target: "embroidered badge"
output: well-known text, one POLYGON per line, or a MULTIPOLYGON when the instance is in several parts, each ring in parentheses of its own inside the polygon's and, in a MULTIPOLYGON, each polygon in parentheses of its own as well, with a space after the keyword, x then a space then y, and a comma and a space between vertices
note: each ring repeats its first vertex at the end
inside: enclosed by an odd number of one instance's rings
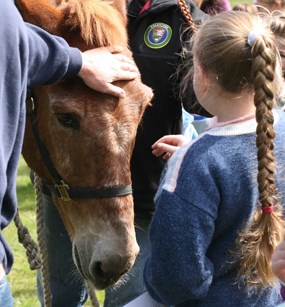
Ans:
POLYGON ((172 29, 167 24, 163 23, 155 23, 151 25, 150 25, 145 32, 144 36, 144 40, 147 46, 154 49, 158 49, 166 46, 169 42, 171 38, 172 34, 172 29))

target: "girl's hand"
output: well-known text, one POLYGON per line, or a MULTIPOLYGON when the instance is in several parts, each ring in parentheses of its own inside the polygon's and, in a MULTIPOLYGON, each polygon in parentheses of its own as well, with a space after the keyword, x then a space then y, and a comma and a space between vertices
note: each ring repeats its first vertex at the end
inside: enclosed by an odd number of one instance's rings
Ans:
POLYGON ((152 152, 155 156, 159 157, 162 156, 162 158, 166 160, 169 159, 173 152, 174 152, 184 145, 189 142, 188 138, 182 135, 166 135, 161 138, 155 142, 152 146, 152 152))
POLYGON ((277 278, 282 282, 285 283, 285 240, 283 240, 276 248, 273 254, 272 259, 272 271, 277 278))

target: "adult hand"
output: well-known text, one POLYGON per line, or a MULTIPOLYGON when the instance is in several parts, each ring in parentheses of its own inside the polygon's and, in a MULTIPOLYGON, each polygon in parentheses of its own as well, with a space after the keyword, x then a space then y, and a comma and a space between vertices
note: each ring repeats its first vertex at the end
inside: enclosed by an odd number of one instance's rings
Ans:
POLYGON ((166 135, 161 138, 155 142, 152 146, 152 152, 155 156, 159 157, 162 156, 162 158, 166 160, 169 159, 173 152, 174 152, 184 145, 188 142, 189 142, 189 139, 182 135, 166 135))
POLYGON ((276 248, 273 254, 272 259, 272 271, 276 277, 277 276, 284 284, 285 282, 285 241, 283 240, 276 248))
POLYGON ((131 80, 136 78, 139 73, 137 68, 133 60, 122 54, 120 54, 124 49, 119 46, 102 47, 89 50, 82 53, 83 62, 82 67, 78 75, 78 76, 82 78, 85 84, 91 88, 100 92, 110 94, 121 98, 125 98, 126 94, 124 90, 112 84, 112 82, 122 80, 131 80))

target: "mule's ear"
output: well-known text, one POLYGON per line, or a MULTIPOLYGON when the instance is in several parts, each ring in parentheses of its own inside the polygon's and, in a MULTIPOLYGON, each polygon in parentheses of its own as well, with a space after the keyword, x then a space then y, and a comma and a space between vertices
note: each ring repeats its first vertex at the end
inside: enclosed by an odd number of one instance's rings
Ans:
POLYGON ((59 30, 64 18, 64 14, 63 11, 54 6, 51 1, 45 0, 15 0, 15 3, 24 20, 27 22, 38 26, 53 34, 60 35, 59 30))

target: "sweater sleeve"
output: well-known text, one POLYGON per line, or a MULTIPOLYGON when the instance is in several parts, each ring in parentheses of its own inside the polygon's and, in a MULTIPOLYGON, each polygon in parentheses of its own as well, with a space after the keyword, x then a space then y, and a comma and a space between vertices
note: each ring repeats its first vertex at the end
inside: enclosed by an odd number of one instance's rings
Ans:
POLYGON ((203 299, 207 293, 213 277, 213 266, 210 260, 206 257, 207 248, 212 237, 214 227, 212 217, 211 219, 198 209, 182 200, 176 195, 163 190, 157 204, 150 231, 151 252, 145 267, 145 281, 147 289, 153 298, 167 305, 175 305, 183 302, 189 300, 203 299))
POLYGON ((8 52, 13 45, 13 59, 10 64, 12 71, 16 70, 19 75, 20 71, 22 84, 30 86, 41 85, 55 82, 63 78, 77 75, 82 67, 82 57, 79 49, 70 47, 64 39, 50 34, 39 27, 24 22, 13 2, 10 0, 1 2, 1 11, 0 16, 3 23, 0 36, 3 47, 6 51, 7 55, 4 57, 7 59, 12 57, 8 52))
MULTIPOLYGON (((156 209, 150 227, 150 236, 151 252, 145 266, 144 277, 146 287, 150 294, 154 299, 167 305, 174 305, 179 304, 188 300, 200 300, 206 297, 213 278, 214 272, 213 264, 207 256, 207 251, 211 243, 215 229, 215 220, 217 216, 217 212, 218 194, 216 189, 212 188, 205 192, 205 186, 214 187, 211 176, 202 170, 197 173, 191 172, 190 167, 178 168, 178 171, 173 172, 173 166, 169 165, 166 173, 163 187, 156 198, 156 209), (170 189, 169 179, 177 178, 177 183, 176 188, 170 189), (199 203, 196 199, 200 199, 199 203)), ((176 156, 171 160, 175 163, 180 158, 176 156)), ((184 163, 185 166, 190 163, 184 163)))
POLYGON ((28 82, 30 86, 46 84, 52 83, 66 77, 71 77, 78 74, 82 65, 82 57, 79 49, 70 47, 62 38, 51 35, 45 31, 33 25, 26 23, 26 26, 29 43, 28 42, 29 52, 29 56, 28 61, 29 65, 28 82))

